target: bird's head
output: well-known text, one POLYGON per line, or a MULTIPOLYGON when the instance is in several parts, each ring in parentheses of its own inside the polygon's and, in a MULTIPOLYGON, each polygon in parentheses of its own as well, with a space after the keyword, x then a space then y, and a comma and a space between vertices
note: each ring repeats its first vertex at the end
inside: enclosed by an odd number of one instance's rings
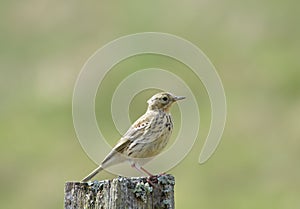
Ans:
POLYGON ((153 96, 147 101, 148 105, 148 110, 162 110, 166 112, 170 111, 169 110, 169 109, 173 103, 183 99, 185 99, 185 97, 181 96, 176 96, 170 93, 166 92, 160 92, 162 93, 158 93, 153 96))

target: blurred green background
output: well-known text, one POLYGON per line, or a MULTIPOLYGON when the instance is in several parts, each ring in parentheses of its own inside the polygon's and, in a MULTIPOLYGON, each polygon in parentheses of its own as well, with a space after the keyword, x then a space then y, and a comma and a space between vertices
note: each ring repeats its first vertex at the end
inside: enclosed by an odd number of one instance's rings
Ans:
MULTIPOLYGON (((202 49, 215 65, 222 79, 226 92, 228 107, 228 118, 222 141, 213 157, 203 165, 198 164, 198 157, 206 133, 202 131, 198 141, 183 162, 170 171, 176 178, 176 208, 237 209, 291 209, 300 208, 300 168, 299 164, 300 152, 300 64, 299 60, 300 36, 299 2, 294 0, 280 1, 263 0, 259 1, 177 1, 103 1, 97 2, 30 0, 26 1, 0 1, 0 136, 1 142, 0 206, 7 209, 22 208, 27 209, 37 208, 54 209, 63 207, 63 190, 65 181, 79 180, 96 166, 83 151, 76 137, 72 122, 72 112, 71 105, 73 88, 77 77, 84 63, 99 47, 116 38, 133 33, 148 31, 168 32, 187 39, 202 49)), ((124 70, 134 67, 171 67, 176 68, 176 64, 163 60, 153 63, 157 58, 144 58, 124 64, 124 70)), ((206 98, 203 103, 204 130, 208 131, 209 119, 209 105, 206 98)), ((142 113, 146 107, 144 103, 134 101, 132 105, 139 106, 137 113, 142 113)), ((110 95, 110 85, 102 85, 104 94, 110 95)), ((108 172, 98 176, 99 179, 114 178, 108 172)), ((110 135, 111 121, 102 127, 110 135)), ((101 98, 97 97, 97 113, 101 108, 101 98)), ((106 84, 113 80, 114 74, 111 79, 107 76, 106 84)), ((135 118, 139 115, 133 112, 131 117, 135 118)), ((118 139, 113 138, 112 144, 118 139)), ((147 92, 140 97, 146 97, 147 92)))

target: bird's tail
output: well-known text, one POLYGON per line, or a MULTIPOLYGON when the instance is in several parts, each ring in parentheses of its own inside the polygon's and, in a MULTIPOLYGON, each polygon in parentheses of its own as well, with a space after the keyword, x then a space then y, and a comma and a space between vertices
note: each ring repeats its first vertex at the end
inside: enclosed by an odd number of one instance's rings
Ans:
POLYGON ((90 180, 91 179, 101 171, 103 170, 102 166, 101 165, 93 171, 87 176, 83 179, 82 180, 81 182, 86 182, 90 180))

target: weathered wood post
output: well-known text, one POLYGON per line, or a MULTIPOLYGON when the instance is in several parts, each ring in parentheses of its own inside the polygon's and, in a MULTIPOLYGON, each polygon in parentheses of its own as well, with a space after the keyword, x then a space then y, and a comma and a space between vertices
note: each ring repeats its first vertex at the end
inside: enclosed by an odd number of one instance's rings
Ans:
POLYGON ((65 201, 64 199, 65 209, 121 209, 125 208, 136 209, 156 209, 163 208, 174 209, 174 190, 175 180, 173 176, 169 174, 161 175, 151 177, 150 185, 147 177, 137 177, 131 178, 119 177, 111 180, 95 181, 87 183, 75 182, 67 182, 65 185, 65 201))

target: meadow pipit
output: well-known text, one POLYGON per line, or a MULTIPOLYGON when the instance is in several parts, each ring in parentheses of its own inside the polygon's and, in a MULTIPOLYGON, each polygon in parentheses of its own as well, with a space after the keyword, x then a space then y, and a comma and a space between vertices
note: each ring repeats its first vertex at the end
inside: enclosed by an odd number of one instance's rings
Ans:
POLYGON ((177 101, 186 98, 181 96, 176 96, 170 93, 163 92, 153 95, 148 101, 148 108, 145 114, 138 119, 129 129, 113 148, 112 150, 98 167, 82 180, 82 182, 87 182, 103 169, 108 167, 125 161, 129 161, 132 167, 136 168, 139 171, 146 173, 147 175, 152 176, 148 171, 141 167, 138 159, 148 159, 155 156, 161 152, 167 144, 172 132, 173 126, 172 119, 169 111, 172 104, 177 101))

